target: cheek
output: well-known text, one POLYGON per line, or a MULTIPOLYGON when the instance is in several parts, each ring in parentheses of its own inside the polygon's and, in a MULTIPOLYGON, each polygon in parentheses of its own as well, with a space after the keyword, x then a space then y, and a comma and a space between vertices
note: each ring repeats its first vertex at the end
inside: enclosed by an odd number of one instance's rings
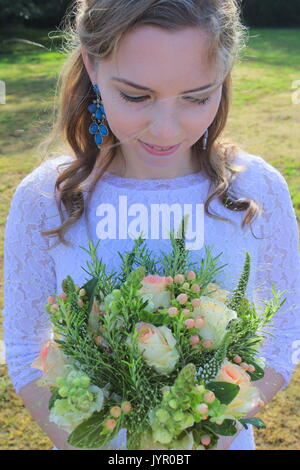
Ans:
POLYGON ((111 130, 119 140, 128 136, 131 136, 138 132, 142 129, 143 120, 142 115, 132 110, 128 109, 128 106, 118 105, 114 103, 111 107, 107 107, 107 120, 111 130))

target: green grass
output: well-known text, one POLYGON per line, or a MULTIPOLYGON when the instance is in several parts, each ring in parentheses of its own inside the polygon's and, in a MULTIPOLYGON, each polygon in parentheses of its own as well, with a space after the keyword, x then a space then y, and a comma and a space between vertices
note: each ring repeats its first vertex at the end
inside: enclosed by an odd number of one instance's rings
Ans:
MULTIPOLYGON (((251 29, 249 47, 244 52, 242 61, 238 63, 233 72, 234 93, 233 102, 227 129, 224 136, 238 142, 244 150, 262 157, 281 171, 288 182, 298 221, 300 220, 300 174, 299 141, 300 105, 292 104, 292 83, 300 78, 300 56, 299 51, 300 31, 295 29, 251 29)), ((0 30, 0 80, 5 80, 7 95, 6 105, 0 105, 0 231, 0 266, 2 271, 3 259, 3 237, 6 218, 11 198, 18 183, 40 160, 35 147, 46 133, 52 118, 53 101, 58 73, 64 60, 60 39, 51 40, 47 31, 15 28, 15 30, 0 30), (22 38, 38 43, 44 47, 12 41, 13 38, 22 38)), ((32 419, 8 380, 6 366, 0 365, 0 435, 0 449, 51 449, 53 445, 32 419)), ((299 438, 299 388, 300 374, 298 368, 288 389, 279 393, 259 415, 267 423, 267 430, 255 431, 257 449, 300 449, 299 438)), ((1 290, 0 307, 3 308, 3 284, 1 290)), ((0 338, 2 332, 0 323, 0 338)))

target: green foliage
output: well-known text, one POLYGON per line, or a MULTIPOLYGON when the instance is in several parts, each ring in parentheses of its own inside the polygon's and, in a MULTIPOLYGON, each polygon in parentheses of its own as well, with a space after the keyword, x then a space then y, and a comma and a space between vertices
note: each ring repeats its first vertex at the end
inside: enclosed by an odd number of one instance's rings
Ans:
POLYGON ((245 295, 246 290, 249 279, 250 271, 250 265, 251 259, 250 255, 247 251, 246 254, 246 258, 244 264, 242 273, 236 289, 235 289, 231 298, 226 304, 229 308, 238 312, 240 304, 245 295))
POLYGON ((226 357, 227 349, 230 338, 229 334, 227 334, 219 348, 211 353, 209 358, 203 356, 203 363, 198 369, 196 375, 199 382, 208 383, 216 377, 221 366, 226 357))
POLYGON ((258 429, 262 429, 266 427, 265 423, 259 418, 246 418, 244 419, 240 419, 239 422, 243 425, 245 429, 249 429, 248 428, 247 424, 250 424, 254 426, 258 429))
POLYGON ((223 404, 227 405, 232 402, 238 393, 240 389, 241 388, 237 385, 225 382, 211 382, 205 385, 206 388, 214 393, 218 400, 223 404))
POLYGON ((273 336, 272 332, 263 329, 265 325, 272 325, 273 321, 272 318, 280 309, 287 299, 279 300, 285 291, 281 292, 276 292, 275 285, 273 282, 272 287, 273 299, 264 302, 265 307, 263 311, 257 308, 253 302, 251 303, 245 298, 242 299, 239 305, 237 321, 231 321, 229 330, 231 338, 227 353, 228 358, 232 360, 235 355, 238 355, 242 357, 244 361, 251 363, 263 341, 265 333, 273 336))
POLYGON ((219 435, 226 436, 232 436, 236 434, 237 430, 236 425, 234 420, 226 419, 225 419, 221 425, 211 422, 203 423, 202 426, 203 429, 206 429, 213 433, 217 436, 219 435))

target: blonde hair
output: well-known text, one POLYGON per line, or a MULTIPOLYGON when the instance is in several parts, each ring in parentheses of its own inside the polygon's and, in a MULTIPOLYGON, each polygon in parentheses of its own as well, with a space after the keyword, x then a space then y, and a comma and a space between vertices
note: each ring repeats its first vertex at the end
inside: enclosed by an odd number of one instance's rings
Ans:
POLYGON ((95 97, 91 82, 86 70, 81 53, 81 46, 85 47, 90 57, 109 58, 116 51, 121 40, 127 32, 141 25, 153 25, 168 30, 178 30, 188 27, 199 27, 208 32, 210 40, 209 57, 215 59, 223 80, 222 95, 219 108, 213 122, 210 126, 206 151, 202 147, 202 137, 193 145, 192 150, 199 159, 202 168, 211 182, 214 189, 205 202, 205 212, 211 217, 233 223, 228 219, 212 214, 209 210, 209 203, 217 197, 228 210, 247 211, 242 222, 242 228, 249 223, 260 213, 261 209, 255 201, 247 198, 236 199, 229 191, 232 183, 238 174, 245 170, 245 166, 233 164, 233 160, 240 149, 236 143, 218 140, 227 122, 232 93, 231 71, 235 61, 244 47, 248 29, 241 23, 239 6, 236 0, 82 0, 78 0, 64 19, 63 28, 67 39, 65 48, 69 54, 62 67, 58 81, 59 97, 58 116, 49 135, 38 147, 44 151, 44 156, 49 154, 49 146, 55 142, 60 141, 68 144, 76 157, 57 178, 54 191, 58 191, 57 204, 62 224, 59 228, 43 231, 43 235, 58 236, 59 241, 70 247, 69 242, 64 239, 64 232, 84 214, 86 218, 85 203, 81 187, 96 166, 98 176, 93 180, 89 191, 91 196, 93 189, 116 155, 116 148, 120 143, 113 133, 109 132, 105 146, 110 150, 102 155, 95 143, 93 136, 89 132, 90 114, 87 108, 95 97), (62 202, 67 212, 68 217, 65 221, 62 209, 62 202))

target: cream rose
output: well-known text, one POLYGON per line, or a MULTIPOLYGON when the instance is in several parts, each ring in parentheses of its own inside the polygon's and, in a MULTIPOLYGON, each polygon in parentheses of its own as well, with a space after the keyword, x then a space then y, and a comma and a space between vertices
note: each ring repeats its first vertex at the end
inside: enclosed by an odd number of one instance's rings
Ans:
POLYGON ((206 286, 205 295, 220 301, 221 302, 225 303, 229 294, 231 294, 230 291, 223 289, 222 289, 215 283, 210 283, 206 286))
POLYGON ((143 354, 143 356, 149 366, 154 368, 159 374, 168 374, 173 371, 178 360, 179 356, 176 346, 176 341, 170 329, 166 326, 156 327, 150 324, 142 322, 136 323, 136 329, 138 332, 138 341, 139 349, 143 354))
POLYGON ((144 299, 150 300, 151 304, 151 310, 156 309, 160 307, 169 307, 171 299, 171 292, 167 288, 171 281, 170 277, 155 275, 150 275, 145 277, 142 281, 142 287, 139 292, 142 294, 145 294, 144 299))
POLYGON ((205 296, 200 296, 201 301, 199 307, 194 308, 193 315, 195 319, 200 314, 204 319, 204 325, 198 329, 198 333, 201 338, 210 340, 213 344, 213 348, 217 348, 220 344, 226 334, 226 329, 230 320, 237 318, 237 314, 235 310, 230 309, 223 303, 216 299, 205 296))

